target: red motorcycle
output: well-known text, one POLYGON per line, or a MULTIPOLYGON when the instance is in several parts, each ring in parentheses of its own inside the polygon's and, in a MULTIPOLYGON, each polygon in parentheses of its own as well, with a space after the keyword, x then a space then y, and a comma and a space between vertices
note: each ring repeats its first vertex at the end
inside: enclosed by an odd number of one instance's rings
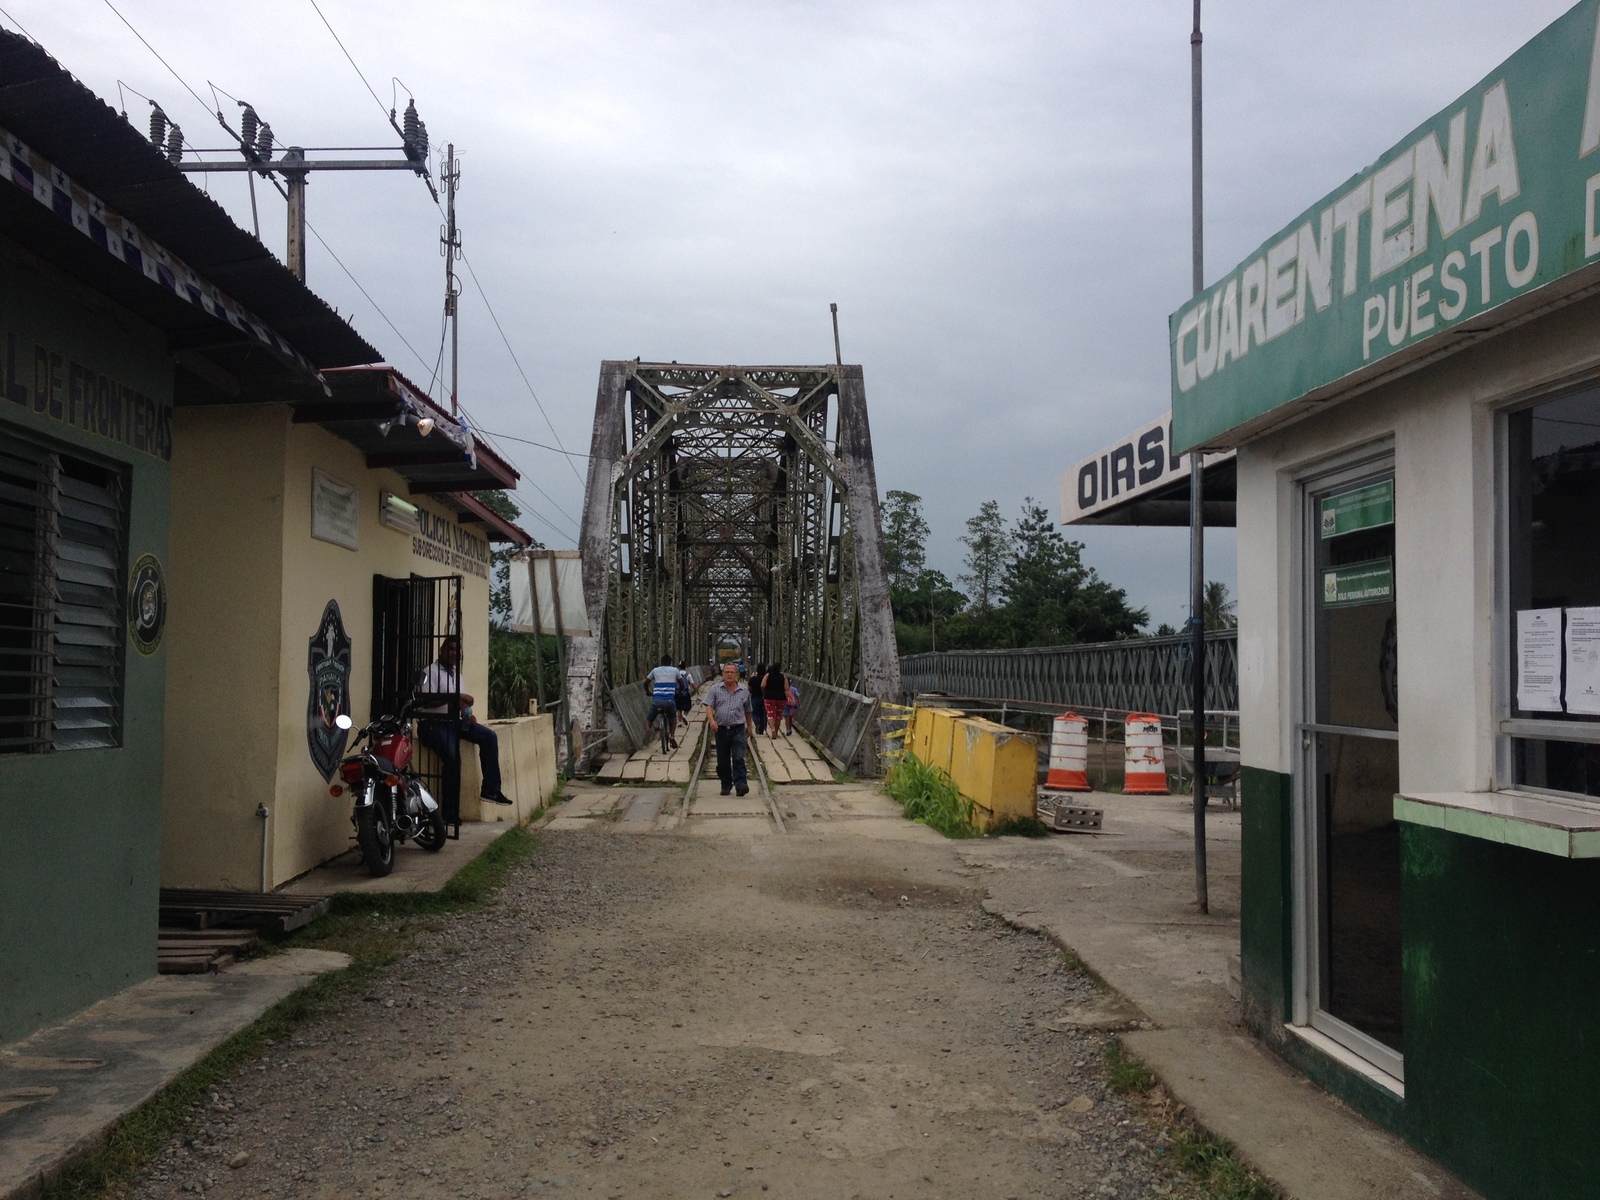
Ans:
MULTIPOLYGON (((337 798, 347 785, 353 796, 352 821, 363 860, 371 876, 385 876, 393 870, 396 843, 409 839, 425 850, 436 852, 443 848, 448 834, 444 813, 412 767, 413 749, 409 726, 412 703, 405 704, 398 717, 382 716, 356 732, 350 753, 343 760, 338 772, 344 783, 333 783, 329 792, 337 798)), ((343 713, 336 718, 337 727, 348 730, 354 723, 343 713)))

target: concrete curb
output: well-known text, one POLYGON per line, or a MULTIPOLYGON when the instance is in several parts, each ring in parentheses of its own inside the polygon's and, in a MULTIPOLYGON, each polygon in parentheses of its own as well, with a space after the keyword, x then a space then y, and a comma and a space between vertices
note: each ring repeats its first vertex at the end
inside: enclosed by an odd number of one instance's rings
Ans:
POLYGON ((295 949, 243 963, 208 976, 154 976, 99 1003, 59 1025, 45 1029, 0 1050, 0 1097, 32 1094, 25 1105, 6 1114, 6 1128, 0 1144, 0 1200, 36 1200, 51 1181, 101 1147, 116 1124, 241 1030, 322 975, 349 967, 349 956, 333 951, 295 949))

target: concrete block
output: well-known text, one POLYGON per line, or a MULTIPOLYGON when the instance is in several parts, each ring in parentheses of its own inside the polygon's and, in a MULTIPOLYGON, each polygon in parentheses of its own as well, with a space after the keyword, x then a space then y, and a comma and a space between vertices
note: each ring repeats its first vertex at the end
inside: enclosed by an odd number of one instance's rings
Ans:
POLYGON ((950 709, 930 709, 931 721, 927 756, 922 760, 948 773, 951 772, 956 723, 961 719, 961 711, 950 709))
POLYGON ((1005 817, 1034 817, 1037 744, 1033 737, 981 718, 960 718, 954 722, 950 774, 961 794, 974 801, 978 808, 977 823, 981 829, 1005 817))

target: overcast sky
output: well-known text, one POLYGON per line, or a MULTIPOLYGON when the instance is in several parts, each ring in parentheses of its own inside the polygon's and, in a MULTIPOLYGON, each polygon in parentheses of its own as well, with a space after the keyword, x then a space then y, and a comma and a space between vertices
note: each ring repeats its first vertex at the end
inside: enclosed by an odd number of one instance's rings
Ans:
MULTIPOLYGON (((607 357, 750 364, 830 361, 829 301, 838 302, 845 359, 864 365, 880 488, 921 493, 932 529, 930 564, 957 575, 963 521, 992 497, 1012 516, 1029 493, 1055 509, 1060 471, 1169 407, 1165 318, 1189 294, 1189 3, 717 2, 318 0, 387 109, 397 77, 413 90, 436 148, 452 140, 464 159, 459 211, 467 254, 550 421, 541 415, 469 278, 462 306, 461 400, 486 431, 586 450, 599 363, 607 357)), ((1216 279, 1282 224, 1460 94, 1570 5, 1558 0, 1287 0, 1208 5, 1205 17, 1207 280, 1216 279)), ((385 117, 307 0, 238 4, 193 0, 113 0, 182 78, 209 100, 208 81, 254 103, 284 145, 392 145, 385 117)), ((415 177, 367 174, 313 177, 309 220, 398 330, 398 334, 313 238, 307 279, 402 370, 425 386, 440 348, 439 214, 415 177)), ((195 146, 222 146, 222 131, 102 0, 3 0, 7 14, 113 105, 121 82, 159 100, 195 146)), ((1184 530, 1084 530, 1087 560, 1160 620, 1181 621, 1188 561, 1184 530)), ((524 473, 525 525, 549 545, 574 545, 584 462, 503 439, 498 442, 524 473)), ((215 175, 209 189, 247 229, 251 210, 242 178, 215 175)), ((262 240, 283 253, 283 202, 262 191, 262 240)), ((1233 583, 1232 533, 1211 536, 1208 574, 1233 583)), ((129 92, 126 111, 142 129, 149 107, 129 92)))

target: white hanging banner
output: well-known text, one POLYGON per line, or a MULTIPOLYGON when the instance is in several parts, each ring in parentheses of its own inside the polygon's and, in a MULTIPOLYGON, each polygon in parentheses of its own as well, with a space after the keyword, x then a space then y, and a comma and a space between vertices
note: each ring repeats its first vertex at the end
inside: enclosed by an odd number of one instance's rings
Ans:
POLYGON ((512 606, 511 628, 517 632, 587 636, 591 634, 584 594, 581 554, 577 551, 528 551, 512 560, 509 575, 512 606))

